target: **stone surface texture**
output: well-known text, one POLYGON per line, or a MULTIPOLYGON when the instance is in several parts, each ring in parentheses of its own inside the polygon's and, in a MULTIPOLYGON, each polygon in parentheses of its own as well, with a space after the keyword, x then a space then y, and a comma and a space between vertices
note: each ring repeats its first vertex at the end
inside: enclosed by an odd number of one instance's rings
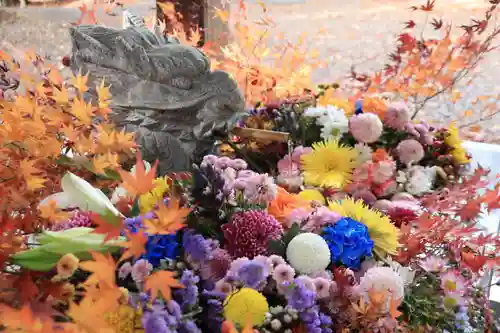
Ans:
POLYGON ((208 58, 196 48, 181 44, 175 40, 154 34, 144 27, 132 27, 125 29, 116 29, 93 25, 82 25, 71 28, 72 46, 71 66, 74 72, 89 73, 89 87, 96 87, 103 80, 109 85, 113 98, 112 107, 114 115, 113 119, 117 125, 137 134, 146 161, 160 160, 159 172, 163 174, 169 171, 181 171, 189 168, 191 158, 204 155, 213 146, 212 136, 215 131, 225 131, 233 127, 238 117, 243 113, 245 106, 242 93, 227 73, 219 71, 211 72, 208 58))

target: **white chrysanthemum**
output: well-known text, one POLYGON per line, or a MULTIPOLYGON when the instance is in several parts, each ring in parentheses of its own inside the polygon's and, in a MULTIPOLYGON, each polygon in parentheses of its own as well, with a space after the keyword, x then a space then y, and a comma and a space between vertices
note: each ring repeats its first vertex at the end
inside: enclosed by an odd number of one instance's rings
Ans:
POLYGON ((326 269, 330 262, 330 252, 327 242, 320 236, 313 233, 302 233, 293 238, 292 240, 288 245, 286 253, 288 262, 297 271, 303 274, 311 274, 326 269))
POLYGON ((404 282, 405 287, 406 286, 410 285, 413 281, 415 277, 416 272, 408 267, 403 266, 397 262, 391 259, 393 258, 389 257, 386 259, 390 266, 394 271, 400 275, 404 282))
POLYGON ((348 132, 349 128, 349 122, 343 110, 331 105, 324 107, 311 107, 305 110, 304 115, 310 117, 316 118, 316 124, 322 127, 320 137, 326 140, 333 137, 338 137, 342 134, 348 132))
POLYGON ((364 164, 365 162, 373 160, 372 159, 372 155, 373 151, 371 147, 363 143, 358 143, 353 147, 359 152, 359 156, 358 159, 360 163, 360 164, 364 164))
POLYGON ((394 300, 401 300, 404 296, 404 283, 403 278, 390 267, 373 267, 367 271, 360 281, 360 287, 362 291, 366 294, 371 290, 378 292, 387 292, 390 294, 388 296, 394 300))

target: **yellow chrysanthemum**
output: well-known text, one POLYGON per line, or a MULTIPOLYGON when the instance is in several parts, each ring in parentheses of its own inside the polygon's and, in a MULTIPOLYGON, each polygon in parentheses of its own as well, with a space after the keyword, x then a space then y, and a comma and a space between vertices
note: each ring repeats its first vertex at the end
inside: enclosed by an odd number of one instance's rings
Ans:
POLYGON ((315 201, 325 206, 326 202, 324 195, 319 191, 315 189, 306 189, 302 191, 297 195, 301 198, 308 201, 315 201))
POLYGON ((465 149, 462 146, 462 141, 459 135, 458 129, 456 126, 455 122, 449 125, 448 134, 444 140, 445 144, 452 148, 451 154, 453 158, 456 163, 461 165, 470 163, 470 160, 465 149))
POLYGON ((109 312, 105 314, 106 322, 118 333, 137 333, 144 332, 141 320, 142 314, 136 311, 135 309, 128 305, 121 305, 117 310, 113 312, 109 312))
POLYGON ((226 319, 236 324, 238 324, 244 327, 250 315, 250 317, 254 326, 258 326, 263 324, 265 319, 266 314, 269 310, 269 306, 266 298, 262 294, 255 290, 250 288, 242 288, 237 290, 228 296, 224 302, 224 315, 226 319))
POLYGON ((311 153, 302 155, 302 161, 304 173, 304 182, 309 185, 333 188, 341 188, 350 182, 353 169, 358 166, 358 151, 353 148, 341 145, 338 140, 329 140, 327 141, 314 143, 312 146, 313 150, 311 153))
POLYGON ((154 208, 156 204, 162 200, 165 194, 169 189, 168 181, 168 177, 159 177, 154 180, 155 188, 151 192, 141 195, 139 199, 139 205, 141 213, 145 213, 150 211, 154 208))
POLYGON ((390 221, 389 217, 375 210, 373 210, 364 204, 362 200, 355 201, 351 198, 342 200, 341 202, 330 202, 329 205, 330 210, 336 212, 342 216, 351 218, 367 226, 370 237, 374 243, 374 249, 380 253, 396 254, 397 250, 400 245, 398 241, 398 230, 390 221))

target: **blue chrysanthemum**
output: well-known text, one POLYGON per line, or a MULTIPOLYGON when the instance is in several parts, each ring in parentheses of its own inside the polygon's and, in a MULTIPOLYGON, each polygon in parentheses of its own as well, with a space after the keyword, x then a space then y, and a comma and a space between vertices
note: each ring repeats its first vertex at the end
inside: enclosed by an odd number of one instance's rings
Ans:
POLYGON ((360 266, 362 258, 371 256, 371 252, 375 243, 369 237, 367 226, 351 218, 342 218, 333 225, 328 226, 323 229, 322 235, 329 247, 331 255, 331 259, 333 263, 339 263, 350 268, 358 269, 360 266))

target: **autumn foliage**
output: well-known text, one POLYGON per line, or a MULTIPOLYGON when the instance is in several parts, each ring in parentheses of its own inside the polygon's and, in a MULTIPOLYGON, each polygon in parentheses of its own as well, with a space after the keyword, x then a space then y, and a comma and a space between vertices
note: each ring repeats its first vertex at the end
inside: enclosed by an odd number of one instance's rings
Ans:
MULTIPOLYGON (((44 301, 52 305, 74 294, 69 284, 52 281, 36 273, 13 270, 8 264, 9 255, 29 247, 28 235, 36 232, 68 217, 68 213, 59 210, 51 203, 39 208, 40 201, 52 193, 59 192, 61 175, 69 171, 95 179, 97 184, 101 183, 111 187, 116 179, 115 175, 122 162, 131 158, 136 147, 133 134, 115 130, 108 120, 110 94, 104 82, 98 87, 99 99, 92 104, 82 98, 88 89, 86 76, 81 74, 73 77, 70 83, 66 83, 57 69, 46 64, 36 55, 28 53, 25 59, 16 60, 2 52, 0 58, 5 74, 18 79, 18 89, 4 92, 5 98, 0 101, 1 137, 0 168, 1 215, 0 223, 0 302, 18 306, 19 310, 2 308, 2 319, 8 317, 13 322, 7 323, 12 330, 21 323, 18 318, 22 319, 24 329, 45 327, 41 330, 48 333, 51 326, 50 311, 43 308, 44 301), (34 318, 33 309, 49 312, 43 317, 34 318)), ((99 293, 109 293, 110 299, 118 299, 121 294, 114 282, 114 262, 112 258, 95 253, 93 262, 81 264, 93 274, 87 282, 88 299, 78 305, 72 305, 69 312, 77 324, 86 324, 96 314, 103 311, 110 304, 101 304, 106 298, 97 297, 95 286, 98 282, 100 288, 99 293)))

